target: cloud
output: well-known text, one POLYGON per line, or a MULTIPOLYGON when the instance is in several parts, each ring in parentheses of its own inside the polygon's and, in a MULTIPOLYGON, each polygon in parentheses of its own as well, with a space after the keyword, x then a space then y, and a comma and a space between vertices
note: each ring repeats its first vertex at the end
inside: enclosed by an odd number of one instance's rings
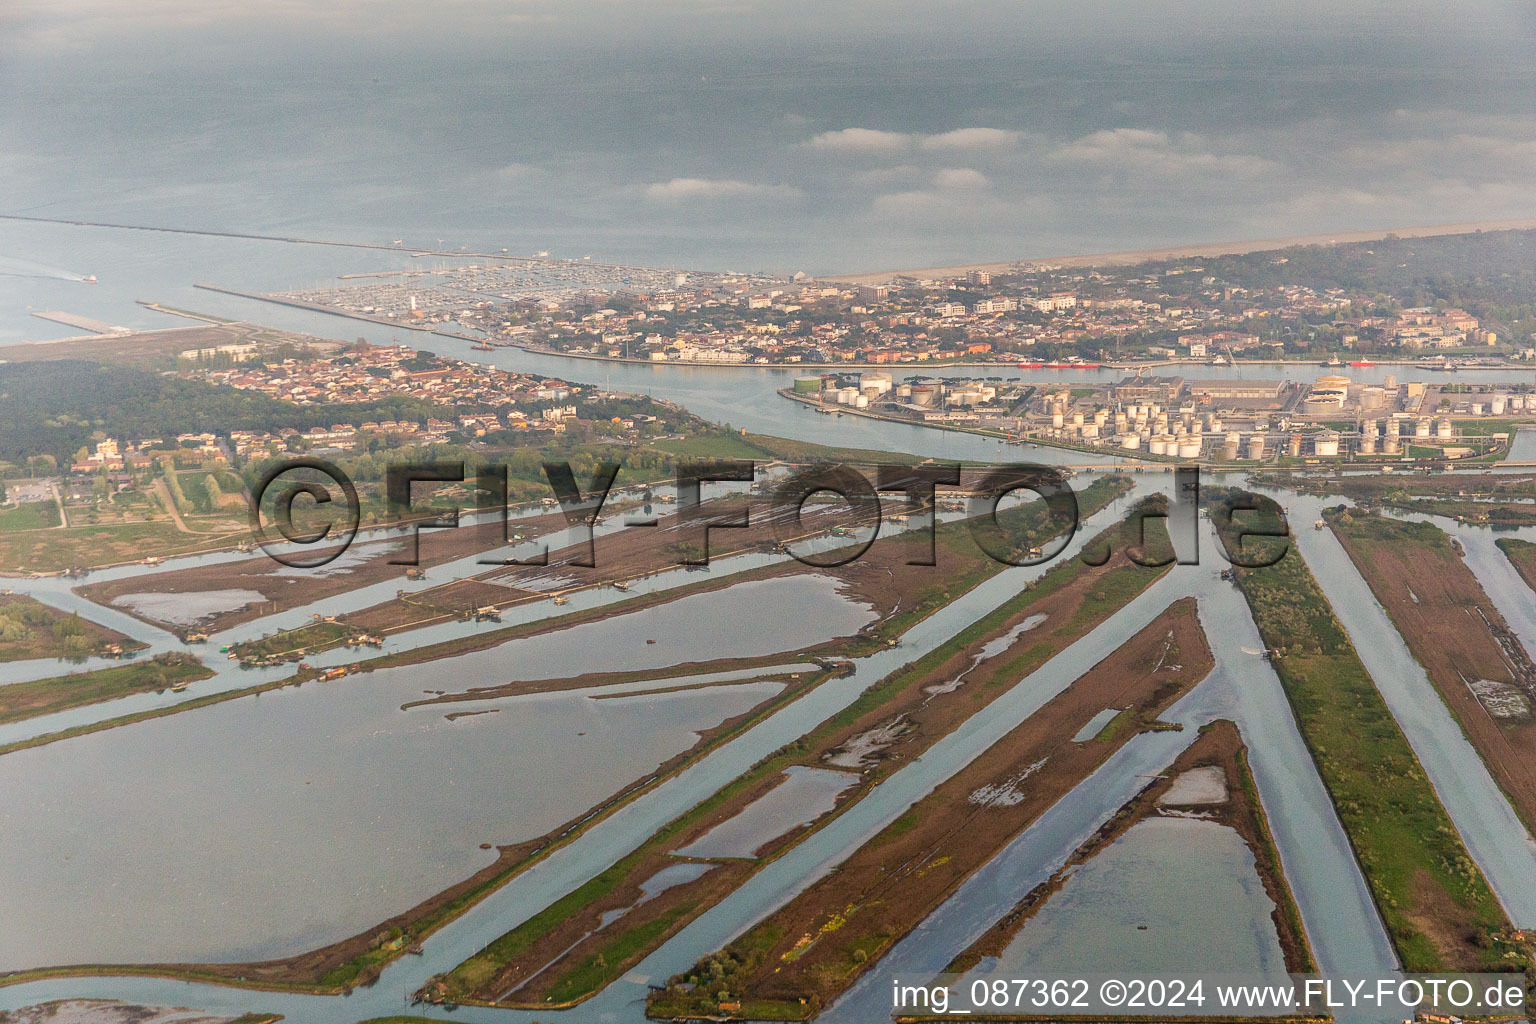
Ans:
POLYGON ((853 175, 851 180, 856 184, 864 186, 886 186, 900 182, 912 181, 921 175, 921 169, 910 164, 902 164, 895 166, 871 169, 853 175))
POLYGON ((1017 144, 1024 137, 1020 132, 989 127, 968 127, 928 136, 921 140, 921 148, 928 150, 952 149, 969 150, 1006 148, 1017 144))
POLYGON ((911 137, 903 133, 863 128, 846 128, 840 130, 824 132, 813 137, 807 144, 813 148, 841 152, 881 152, 886 153, 904 150, 911 145, 911 137))
POLYGON ((982 173, 970 168, 943 168, 934 175, 933 182, 936 187, 944 189, 967 189, 972 190, 988 188, 990 180, 982 173))
POLYGON ((1142 173, 1162 177, 1175 177, 1203 174, 1235 176, 1256 176, 1276 168, 1271 160, 1245 154, 1225 155, 1209 151, 1199 137, 1187 132, 1173 138, 1164 132, 1141 129, 1122 128, 1095 132, 1057 148, 1050 157, 1060 162, 1089 164, 1125 172, 1142 173))
POLYGON ((1003 149, 1016 145, 1024 136, 1022 132, 990 127, 967 127, 935 134, 907 133, 856 127, 820 133, 805 144, 816 149, 838 152, 896 153, 916 148, 926 151, 1003 149))
POLYGON ((541 172, 540 168, 531 164, 516 162, 500 166, 493 173, 496 178, 503 182, 511 182, 522 181, 539 176, 541 172))
POLYGON ((781 200, 799 198, 802 194, 799 189, 784 185, 768 185, 729 179, 710 179, 686 177, 678 177, 665 182, 645 185, 642 190, 645 197, 653 202, 674 202, 701 199, 736 198, 781 200))

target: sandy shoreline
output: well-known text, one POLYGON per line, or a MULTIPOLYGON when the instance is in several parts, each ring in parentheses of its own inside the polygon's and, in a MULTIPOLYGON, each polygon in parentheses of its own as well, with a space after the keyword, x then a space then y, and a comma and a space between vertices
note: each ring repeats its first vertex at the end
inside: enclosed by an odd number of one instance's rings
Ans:
POLYGON ((1078 267, 1137 264, 1143 262, 1178 258, 1243 254, 1306 245, 1326 245, 1379 240, 1389 235, 1409 238, 1464 234, 1482 231, 1523 230, 1536 228, 1536 218, 1457 223, 1360 231, 1326 233, 1249 241, 1196 243, 1152 249, 1046 258, 1021 259, 909 269, 896 269, 819 277, 820 280, 858 284, 888 283, 897 277, 949 277, 975 271, 1002 273, 1018 268, 1031 269, 1045 266, 1078 267))

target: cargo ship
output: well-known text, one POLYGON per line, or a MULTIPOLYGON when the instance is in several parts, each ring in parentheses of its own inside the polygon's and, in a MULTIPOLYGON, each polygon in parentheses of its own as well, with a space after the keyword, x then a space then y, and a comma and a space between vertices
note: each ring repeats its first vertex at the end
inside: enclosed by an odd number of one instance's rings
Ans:
POLYGON ((1367 360, 1358 360, 1356 361, 1350 361, 1349 366, 1357 368, 1366 368, 1373 367, 1377 364, 1373 361, 1367 360))

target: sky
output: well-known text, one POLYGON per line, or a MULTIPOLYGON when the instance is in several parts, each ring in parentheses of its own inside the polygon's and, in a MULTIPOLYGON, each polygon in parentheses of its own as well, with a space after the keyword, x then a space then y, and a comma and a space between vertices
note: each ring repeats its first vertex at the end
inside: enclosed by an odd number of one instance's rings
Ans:
POLYGON ((1536 215, 1536 7, 1526 3, 1035 2, 733 2, 729 0, 474 0, 248 4, 175 0, 11 0, 0 11, 0 212, 381 241, 465 244, 721 269, 827 272, 1084 253, 1151 246, 1536 215))

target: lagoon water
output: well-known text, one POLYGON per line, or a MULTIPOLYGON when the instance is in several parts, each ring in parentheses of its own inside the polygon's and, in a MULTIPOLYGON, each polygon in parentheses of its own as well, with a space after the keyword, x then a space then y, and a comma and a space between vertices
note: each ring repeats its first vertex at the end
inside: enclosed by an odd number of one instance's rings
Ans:
POLYGON ((1237 832, 1226 826, 1192 818, 1150 817, 1131 827, 1123 836, 1077 869, 1024 926, 991 968, 996 977, 1064 977, 1082 974, 1150 974, 1187 971, 1195 964, 1205 973, 1285 975, 1284 957, 1269 915, 1275 908, 1256 872, 1253 855, 1237 832))
POLYGON ((420 695, 417 681, 406 671, 357 678, 345 686, 310 684, 0 757, 0 882, 7 920, 0 930, 0 970, 79 962, 228 961, 286 956, 353 935, 457 882, 495 859, 480 843, 509 844, 531 839, 576 817, 695 742, 695 734, 741 713, 782 689, 779 682, 748 683, 607 700, 559 694, 507 699, 496 712, 448 720, 441 706, 399 711, 401 700, 420 695))
POLYGON ((785 771, 783 781, 731 818, 721 823, 687 846, 674 851, 679 856, 706 858, 749 858, 759 847, 796 827, 814 819, 832 808, 839 794, 857 783, 859 777, 852 773, 794 765, 785 771))
POLYGON ((739 714, 783 688, 780 682, 743 683, 678 693, 597 700, 569 693, 399 709, 429 692, 526 679, 664 666, 719 657, 771 654, 858 631, 872 611, 840 594, 837 580, 815 574, 746 583, 446 660, 285 689, 5 756, 0 771, 0 887, 11 892, 0 947, 0 969, 72 962, 225 961, 279 957, 344 938, 460 880, 493 859, 480 843, 510 844, 531 838, 567 822, 693 743, 694 734, 739 714), (447 713, 497 710, 448 720, 447 713))

